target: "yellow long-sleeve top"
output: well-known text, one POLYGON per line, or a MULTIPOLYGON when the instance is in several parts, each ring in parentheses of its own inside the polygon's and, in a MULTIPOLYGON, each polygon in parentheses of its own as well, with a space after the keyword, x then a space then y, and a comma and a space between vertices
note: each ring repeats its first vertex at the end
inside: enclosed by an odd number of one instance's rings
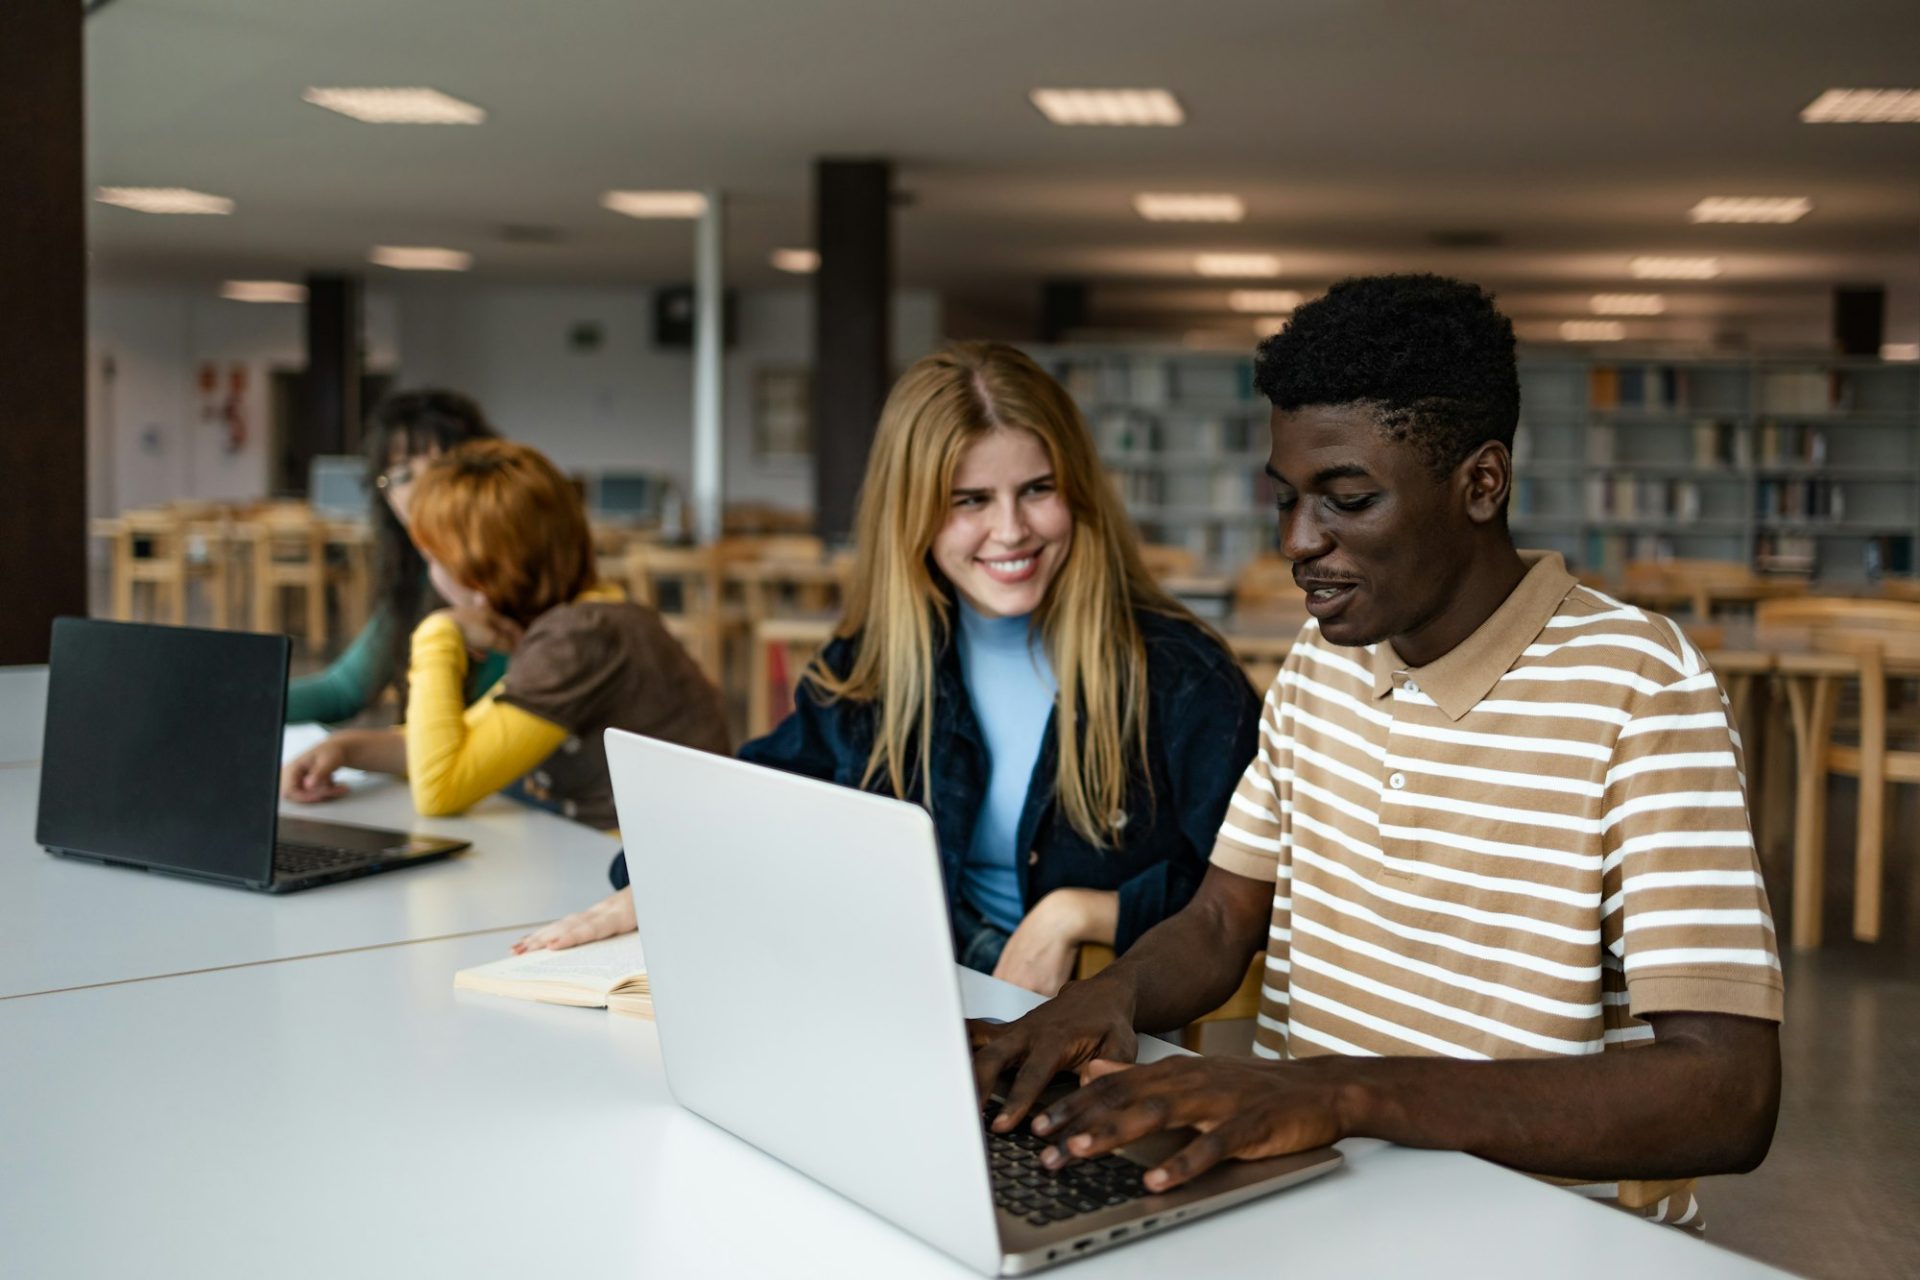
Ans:
POLYGON ((469 659, 462 633, 453 619, 437 613, 424 620, 412 635, 405 737, 409 783, 416 811, 425 816, 456 814, 533 770, 557 750, 569 735, 565 728, 521 708, 497 701, 499 685, 468 707, 463 693, 469 659))

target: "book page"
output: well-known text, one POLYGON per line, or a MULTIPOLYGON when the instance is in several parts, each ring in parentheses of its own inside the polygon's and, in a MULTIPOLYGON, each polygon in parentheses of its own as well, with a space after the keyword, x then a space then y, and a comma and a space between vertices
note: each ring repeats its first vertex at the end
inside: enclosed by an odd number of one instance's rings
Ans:
POLYGON ((482 983, 547 983, 570 986, 604 996, 626 980, 645 977, 644 954, 637 933, 629 933, 571 949, 534 951, 463 970, 455 976, 456 985, 477 987, 482 983))

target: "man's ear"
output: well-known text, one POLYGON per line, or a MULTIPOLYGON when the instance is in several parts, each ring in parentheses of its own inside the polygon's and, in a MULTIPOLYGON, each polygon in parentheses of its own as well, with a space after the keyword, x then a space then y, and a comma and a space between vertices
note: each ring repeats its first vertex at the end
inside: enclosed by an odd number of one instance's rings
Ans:
POLYGON ((1462 462, 1456 474, 1459 478, 1467 516, 1475 524, 1488 524, 1498 519, 1507 508, 1512 484, 1512 461, 1508 447, 1497 441, 1487 441, 1462 462))

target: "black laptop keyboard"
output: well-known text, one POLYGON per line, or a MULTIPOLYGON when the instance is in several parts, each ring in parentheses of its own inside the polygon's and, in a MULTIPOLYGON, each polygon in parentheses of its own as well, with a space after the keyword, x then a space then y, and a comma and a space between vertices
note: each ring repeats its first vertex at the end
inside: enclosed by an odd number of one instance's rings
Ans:
MULTIPOLYGON (((1038 1227, 1128 1203, 1150 1194, 1142 1183, 1143 1167, 1118 1155, 1110 1154, 1075 1163, 1056 1173, 1040 1163, 1039 1154, 1049 1143, 1023 1126, 1008 1134, 987 1133, 992 1185, 996 1205, 1038 1227)), ((988 1110, 985 1118, 990 1121, 997 1112, 997 1107, 988 1110)))
POLYGON ((362 866, 374 860, 365 849, 351 849, 319 845, 278 842, 275 847, 273 868, 276 876, 303 876, 362 866))

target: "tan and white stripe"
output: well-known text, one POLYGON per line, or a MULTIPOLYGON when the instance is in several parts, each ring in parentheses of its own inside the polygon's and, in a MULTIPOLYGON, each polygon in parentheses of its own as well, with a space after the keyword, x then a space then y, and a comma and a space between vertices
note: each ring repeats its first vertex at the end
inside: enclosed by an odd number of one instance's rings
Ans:
MULTIPOLYGON (((1556 557, 1539 558, 1511 599, 1459 649, 1426 668, 1407 670, 1387 643, 1355 650, 1331 646, 1309 622, 1266 697, 1260 742, 1221 828, 1212 860, 1231 871, 1276 882, 1256 1052, 1270 1056, 1435 1054, 1465 1059, 1564 1056, 1620 1050, 1652 1039, 1646 1015, 1668 1011, 1717 1012, 1779 1020, 1782 988, 1776 942, 1748 822, 1742 752, 1725 697, 1702 656, 1672 623, 1575 584, 1556 557)), ((1648 1216, 1699 1223, 1690 1184, 1678 1183, 1654 1216, 1635 1183, 1601 1193, 1648 1216)))

